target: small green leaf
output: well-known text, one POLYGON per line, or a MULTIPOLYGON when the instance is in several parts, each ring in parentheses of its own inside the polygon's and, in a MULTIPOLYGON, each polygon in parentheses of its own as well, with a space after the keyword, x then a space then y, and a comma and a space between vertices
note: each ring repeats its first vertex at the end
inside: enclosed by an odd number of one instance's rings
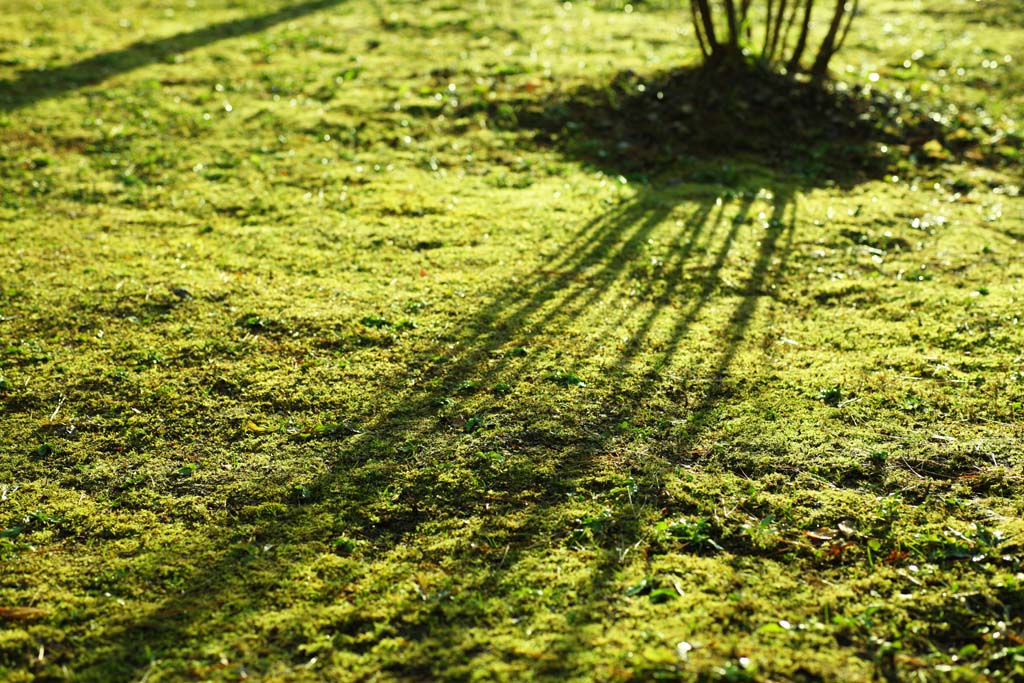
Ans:
POLYGON ((653 588, 653 583, 649 577, 646 577, 638 583, 630 587, 625 592, 626 597, 632 597, 640 595, 650 594, 653 588))
POLYGON ((251 330, 258 330, 268 328, 269 321, 258 314, 250 312, 240 318, 238 322, 239 326, 251 330))
POLYGON ((196 471, 198 469, 198 465, 191 463, 183 466, 178 469, 175 473, 180 476, 185 477, 189 477, 193 475, 196 471))
POLYGON ((466 421, 464 425, 464 430, 466 434, 471 434, 475 432, 492 426, 492 423, 489 422, 484 418, 480 416, 471 416, 466 421))
POLYGON ((559 373, 550 373, 544 377, 558 384, 567 388, 572 387, 585 387, 586 383, 581 378, 575 374, 570 372, 563 372, 559 373))
POLYGON ((838 406, 844 399, 842 389, 838 385, 831 387, 821 389, 816 398, 827 405, 834 407, 838 406))
POLYGON ((678 597, 678 595, 675 590, 668 588, 662 588, 651 591, 650 595, 650 601, 654 604, 660 604, 674 600, 678 597))
POLYGON ((358 542, 352 539, 344 537, 335 538, 331 545, 336 555, 344 556, 351 555, 356 549, 358 542))

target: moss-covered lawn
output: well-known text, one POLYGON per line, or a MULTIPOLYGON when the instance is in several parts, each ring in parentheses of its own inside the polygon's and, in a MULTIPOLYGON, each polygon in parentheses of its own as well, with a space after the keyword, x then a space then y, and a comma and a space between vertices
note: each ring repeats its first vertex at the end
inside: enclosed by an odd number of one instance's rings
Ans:
POLYGON ((7 0, 0 22, 0 679, 7 681, 275 681, 1020 680, 1024 673, 1024 232, 1019 117, 1024 116, 1024 9, 1018 0, 865 0, 846 49, 834 60, 836 111, 818 120, 761 95, 724 111, 715 86, 672 71, 697 59, 686 12, 666 2, 270 0, 7 0))

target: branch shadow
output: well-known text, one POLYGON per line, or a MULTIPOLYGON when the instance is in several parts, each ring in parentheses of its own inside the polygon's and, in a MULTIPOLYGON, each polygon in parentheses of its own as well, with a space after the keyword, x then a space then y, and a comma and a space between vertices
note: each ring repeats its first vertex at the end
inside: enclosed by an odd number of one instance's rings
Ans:
MULTIPOLYGON (((330 458, 330 472, 310 484, 307 498, 282 501, 288 508, 242 546, 224 528, 223 551, 205 558, 180 591, 155 604, 146 617, 121 623, 118 643, 106 644, 100 663, 82 675, 129 680, 197 635, 216 643, 218 620, 257 622, 283 608, 275 598, 307 559, 288 560, 285 548, 314 547, 330 553, 329 539, 340 529, 359 529, 355 584, 406 551, 424 530, 468 518, 512 519, 505 551, 462 548, 448 555, 418 548, 424 567, 444 566, 457 594, 455 606, 427 590, 389 599, 395 609, 410 616, 399 621, 382 619, 350 597, 324 606, 323 625, 338 649, 365 654, 396 637, 415 645, 389 661, 392 672, 411 678, 444 675, 446 663, 431 655, 440 647, 473 658, 485 652, 466 635, 498 626, 493 616, 474 607, 470 595, 491 593, 511 599, 507 578, 530 565, 535 541, 555 531, 565 544, 583 544, 597 555, 580 592, 589 597, 576 611, 579 627, 597 620, 608 602, 619 567, 615 548, 644 534, 641 521, 624 508, 615 507, 615 528, 596 541, 579 537, 576 529, 562 528, 568 495, 604 495, 595 474, 608 471, 607 455, 617 432, 613 426, 633 409, 614 396, 578 397, 576 405, 557 419, 573 437, 518 420, 501 433, 482 438, 516 462, 496 473, 492 462, 480 457, 465 478, 488 481, 486 498, 459 483, 437 484, 445 478, 448 455, 409 447, 427 442, 437 434, 466 432, 465 422, 438 409, 438 396, 468 382, 486 388, 502 381, 524 389, 526 402, 562 378, 549 378, 538 356, 510 353, 511 349, 539 345, 543 336, 569 334, 574 322, 584 317, 602 320, 600 333, 577 344, 576 359, 610 353, 622 373, 639 356, 645 338, 658 328, 661 341, 655 364, 669 367, 712 303, 737 299, 732 311, 715 332, 726 341, 718 356, 695 372, 712 380, 679 407, 695 439, 725 397, 714 380, 726 376, 784 254, 795 206, 788 192, 777 193, 775 214, 768 230, 749 221, 753 192, 723 202, 716 190, 694 200, 693 187, 652 187, 582 225, 564 249, 520 282, 494 292, 491 303, 470 316, 460 354, 399 394, 381 397, 376 417, 355 433, 308 447, 330 458), (646 306, 606 312, 608 300, 618 300, 644 278, 635 268, 650 258, 643 249, 653 237, 671 238, 672 249, 660 269, 658 291, 646 306), (723 285, 723 270, 737 261, 735 250, 753 232, 761 238, 750 273, 734 292, 723 285), (615 330, 631 329, 631 343, 616 349, 615 330), (251 547, 281 549, 252 555, 251 547)), ((297 654, 290 667, 306 665, 301 623, 277 624, 258 636, 297 654)), ((547 674, 569 671, 583 635, 575 633, 535 665, 547 674)), ((665 388, 669 374, 643 374, 630 396, 653 395, 665 388)), ((470 400, 475 415, 497 410, 496 400, 485 392, 470 400)), ((178 564, 186 548, 167 548, 166 564, 178 564)), ((259 501, 263 484, 254 480, 246 496, 259 501)))
POLYGON ((223 22, 160 39, 139 41, 119 50, 102 53, 78 62, 49 69, 24 71, 14 80, 0 81, 0 110, 13 111, 38 102, 101 83, 109 78, 166 60, 172 56, 198 49, 216 42, 266 30, 272 26, 341 4, 345 0, 307 0, 266 14, 223 22))
MULTIPOLYGON (((617 439, 616 426, 650 396, 669 391, 684 393, 671 417, 686 425, 658 466, 677 467, 731 395, 722 388, 775 281, 784 274, 796 224, 800 191, 827 182, 852 184, 871 174, 870 135, 842 137, 851 122, 827 117, 806 145, 827 144, 813 172, 801 167, 803 151, 790 156, 785 145, 757 146, 738 133, 721 142, 709 130, 690 138, 664 134, 682 120, 649 118, 646 99, 631 103, 601 89, 589 89, 571 98, 512 112, 518 124, 540 132, 537 140, 617 175, 648 175, 634 196, 581 223, 560 251, 515 282, 493 288, 489 302, 467 316, 454 353, 446 341, 436 341, 437 363, 393 395, 381 391, 372 417, 355 431, 299 446, 328 461, 326 474, 308 484, 302 497, 276 501, 285 508, 241 545, 226 524, 218 551, 200 559, 180 590, 155 601, 145 615, 120 620, 115 641, 96 643, 97 660, 82 679, 130 680, 180 650, 183 642, 203 643, 190 666, 198 677, 219 667, 211 653, 221 645, 237 663, 247 656, 220 640, 220 622, 247 623, 262 646, 295 653, 285 667, 314 666, 310 653, 340 651, 356 656, 380 653, 390 672, 410 681, 451 675, 453 661, 436 653, 456 653, 464 670, 496 647, 485 645, 481 636, 502 623, 475 595, 513 602, 519 586, 507 577, 528 575, 539 538, 588 551, 594 558, 575 588, 579 596, 572 625, 536 660, 509 650, 501 654, 545 675, 569 675, 592 642, 584 627, 599 622, 615 597, 622 548, 643 538, 643 523, 630 503, 611 501, 607 527, 600 520, 565 529, 573 496, 605 496, 610 474, 643 476, 644 468, 617 439), (331 543, 347 530, 358 530, 343 584, 373 586, 362 594, 341 591, 317 597, 319 609, 312 623, 283 609, 277 598, 294 576, 312 570, 318 556, 338 550, 331 543), (573 363, 603 357, 615 375, 632 379, 628 392, 597 386, 592 394, 577 392, 560 414, 544 397, 554 382, 573 392, 572 373, 556 372, 542 354, 515 353, 561 337, 573 337, 573 363), (470 531, 452 548, 417 547, 420 533, 458 533, 460 519, 504 526, 505 548, 488 546, 486 530, 470 531), (415 578, 415 591, 384 587, 374 573, 400 561, 449 577, 440 588, 415 578), (481 449, 453 482, 448 475, 454 453, 428 446, 440 436, 444 450, 463 437, 481 449), (681 349, 700 331, 722 341, 694 367, 680 367, 681 349), (509 384, 518 413, 511 423, 488 434, 486 423, 504 410, 488 387, 509 384), (475 387, 461 415, 447 410, 438 398, 466 384, 475 387), (652 271, 649 244, 667 244, 652 271), (329 645, 315 651, 309 638, 329 633, 329 645), (581 320, 594 327, 594 335, 575 337, 581 320), (766 216, 753 216, 755 206, 766 201, 772 206, 766 216), (623 111, 644 117, 619 126, 623 111), (744 272, 732 283, 724 274, 741 266, 744 272), (680 390, 679 373, 696 380, 680 390), (655 370, 644 373, 635 367, 641 359, 655 370), (760 157, 769 151, 782 172, 760 157), (481 417, 479 430, 467 417, 481 417)), ((263 482, 251 481, 241 498, 261 501, 263 482)), ((159 550, 172 566, 189 550, 184 546, 159 550)), ((685 514, 677 502, 656 501, 662 515, 685 514)), ((523 619, 541 609, 519 600, 523 619)), ((779 136, 759 131, 760 144, 779 136)))

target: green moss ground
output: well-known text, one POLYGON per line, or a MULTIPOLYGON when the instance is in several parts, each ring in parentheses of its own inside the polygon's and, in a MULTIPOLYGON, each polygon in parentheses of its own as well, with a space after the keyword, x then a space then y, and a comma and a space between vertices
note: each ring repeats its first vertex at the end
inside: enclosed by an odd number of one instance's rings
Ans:
POLYGON ((6 681, 274 681, 1019 680, 1024 674, 1024 329, 1024 217, 1019 191, 1024 36, 1020 2, 867 1, 834 71, 848 88, 870 85, 904 116, 933 119, 935 139, 882 130, 816 145, 787 145, 793 131, 737 128, 688 146, 686 130, 639 118, 627 92, 696 59, 684 12, 665 3, 429 2, 102 1, 14 3, 0 18, 0 677, 6 681))

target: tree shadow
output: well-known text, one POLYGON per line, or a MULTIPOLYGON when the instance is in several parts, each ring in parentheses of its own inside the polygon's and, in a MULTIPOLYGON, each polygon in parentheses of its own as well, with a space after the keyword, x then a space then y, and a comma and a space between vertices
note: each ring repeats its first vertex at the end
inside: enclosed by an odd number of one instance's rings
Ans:
POLYGON ((220 41, 262 31, 281 23, 340 4, 345 0, 307 0, 266 14, 227 21, 160 39, 139 41, 118 50, 102 53, 78 62, 50 69, 24 71, 14 80, 0 81, 0 110, 11 111, 83 88, 96 85, 114 76, 135 70, 208 45, 220 41))
POLYGON ((467 102, 452 113, 458 117, 481 117, 485 125, 505 130, 534 131, 533 141, 610 173, 649 178, 661 174, 698 181, 709 180, 707 162, 719 162, 725 171, 718 174, 727 183, 739 180, 729 169, 742 162, 759 166, 803 189, 828 185, 849 186, 886 175, 910 158, 928 165, 975 146, 970 140, 947 140, 947 132, 918 103, 870 88, 805 81, 767 70, 690 67, 644 76, 631 71, 621 72, 605 83, 589 84, 567 91, 557 90, 541 95, 499 95, 467 102))
MULTIPOLYGON (((491 291, 489 303, 467 317, 455 352, 439 341, 435 353, 447 356, 405 389, 390 395, 382 390, 372 419, 347 430, 284 446, 329 459, 328 472, 282 503, 286 507, 242 545, 225 526, 220 550, 194 562, 196 569, 181 582, 187 588, 165 596, 144 616, 121 621, 117 643, 99 643, 100 662, 85 674, 127 681, 192 638, 216 644, 218 620, 260 622, 283 608, 276 596, 315 560, 294 549, 315 548, 328 553, 338 530, 359 529, 351 583, 365 581, 402 555, 428 530, 473 517, 509 525, 505 547, 487 549, 481 531, 477 550, 462 546, 449 554, 417 548, 423 567, 443 567, 452 582, 449 589, 425 584, 388 600, 407 618, 382 622, 373 609, 362 609, 352 597, 326 603, 322 626, 339 650, 366 654, 393 638, 416 644, 392 660, 392 672, 411 678, 443 675, 446 663, 431 655, 440 647, 472 659, 484 653, 468 634, 501 625, 473 604, 474 593, 512 599, 508 576, 528 573, 534 541, 554 533, 560 542, 595 553, 595 562, 576 589, 588 598, 574 610, 579 628, 598 619, 614 590, 621 549, 644 535, 644 522, 623 500, 613 504, 609 526, 563 528, 568 496, 605 495, 609 451, 618 449, 616 425, 638 407, 627 402, 678 388, 673 377, 685 371, 700 378, 671 417, 687 421, 687 432, 671 448, 683 454, 728 395, 719 390, 773 281, 783 267, 797 207, 792 193, 784 188, 773 195, 771 217, 754 219, 752 207, 767 196, 750 186, 725 199, 715 186, 645 185, 631 198, 583 223, 562 250, 520 280, 491 291), (529 352, 550 339, 574 334, 582 318, 596 333, 574 343, 574 363, 601 356, 613 364, 604 371, 635 377, 627 396, 599 385, 581 389, 538 353, 529 352), (440 435, 450 444, 471 439, 485 453, 501 453, 502 465, 483 455, 471 460, 455 483, 448 476, 451 454, 420 448, 440 435), (681 368, 678 353, 696 331, 711 325, 724 344, 698 368, 681 368), (551 409, 544 401, 553 389, 574 396, 572 407, 553 419, 529 418, 532 409, 551 409), (510 423, 489 427, 509 409, 490 389, 500 383, 510 385, 512 399, 524 406, 510 423), (631 366, 654 336, 658 339, 653 365, 665 371, 639 374, 631 366), (460 412, 447 410, 439 398, 471 385, 460 412), (651 240, 668 245, 655 273, 649 270, 651 240), (471 486, 472 481, 487 482, 485 496, 471 486), (739 267, 746 269, 741 281, 730 281, 739 267), (629 343, 619 343, 620 331, 629 330, 629 343), (469 419, 480 416, 481 428, 474 429, 469 419), (438 600, 441 589, 456 593, 438 600), (708 312, 712 305, 729 313, 708 312)), ((302 623, 283 617, 257 636, 296 654, 289 666, 303 666, 309 658, 302 623)), ((576 629, 535 667, 552 674, 569 671, 584 634, 576 629)), ((192 553, 185 540, 182 546, 157 551, 170 568, 192 553)), ((240 499, 264 500, 265 482, 252 480, 240 499)), ((626 463, 621 476, 639 469, 626 463)))
MULTIPOLYGON (((724 385, 749 340, 749 330, 787 267, 801 190, 827 182, 853 183, 874 171, 870 149, 878 141, 840 114, 812 117, 823 106, 814 93, 807 109, 786 112, 784 103, 764 103, 800 129, 793 152, 772 127, 743 128, 753 112, 739 118, 707 91, 700 96, 715 106, 695 119, 678 94, 627 85, 586 89, 567 99, 531 104, 511 113, 517 125, 539 131, 537 140, 616 175, 649 176, 635 194, 580 224, 558 252, 513 282, 493 287, 488 302, 461 321, 457 342, 442 338, 426 353, 440 359, 417 375, 415 384, 384 376, 370 417, 351 430, 326 430, 297 443, 280 434, 269 437, 258 447, 288 449, 325 460, 325 473, 285 500, 267 500, 264 480, 246 481, 238 499, 279 505, 277 512, 241 543, 226 524, 208 555, 193 559, 179 591, 165 591, 143 615, 120 618, 112 639, 94 643, 98 659, 82 679, 129 680, 193 641, 196 676, 218 668, 214 651, 220 646, 236 664, 247 657, 219 633, 222 622, 246 623, 263 647, 295 653, 286 667, 310 666, 314 637, 329 634, 327 649, 363 656, 404 643, 385 657, 391 673, 410 681, 449 675, 453 661, 436 653, 456 653, 466 671, 490 649, 480 635, 503 624, 475 595, 512 603, 537 554, 537 539, 583 549, 594 558, 573 587, 580 597, 572 624, 535 662, 510 650, 502 654, 546 675, 566 675, 581 663, 581 653, 594 646, 584 628, 601 620, 615 592, 624 550, 644 537, 646 523, 631 500, 608 498, 610 477, 644 477, 645 467, 621 441, 617 424, 628 422, 642 404, 681 424, 654 468, 680 466, 731 395, 724 385), (345 585, 370 587, 362 594, 317 595, 315 616, 293 614, 278 599, 289 583, 316 570, 319 557, 335 553, 356 558, 345 566, 345 585), (391 571, 392 562, 447 576, 446 583, 414 577, 415 591, 397 588, 374 573, 391 571), (584 519, 567 529, 573 496, 605 501, 609 516, 584 519), (532 349, 558 338, 573 340, 566 368, 532 349), (681 352, 698 332, 721 341, 699 360, 681 352), (461 539, 450 547, 417 547, 423 535, 443 533, 461 539), (649 97, 679 108, 663 119, 652 118, 649 97), (582 389, 576 366, 608 377, 582 389), (502 547, 488 545, 486 525, 502 526, 502 547), (570 397, 563 411, 550 397, 555 386, 570 397), (806 168, 805 152, 821 147, 817 166, 806 168), (480 519, 481 529, 462 533, 461 520, 480 519), (672 405, 648 403, 650 396, 672 393, 672 405), (452 410, 443 400, 460 390, 462 405, 452 410), (462 461, 457 481, 450 477, 454 458, 462 461), (503 384, 509 396, 494 394, 503 384)), ((171 568, 192 549, 186 541, 154 552, 171 568)), ((647 507, 665 516, 693 513, 676 502, 659 499, 647 507)), ((519 600, 523 620, 544 609, 519 600)))

